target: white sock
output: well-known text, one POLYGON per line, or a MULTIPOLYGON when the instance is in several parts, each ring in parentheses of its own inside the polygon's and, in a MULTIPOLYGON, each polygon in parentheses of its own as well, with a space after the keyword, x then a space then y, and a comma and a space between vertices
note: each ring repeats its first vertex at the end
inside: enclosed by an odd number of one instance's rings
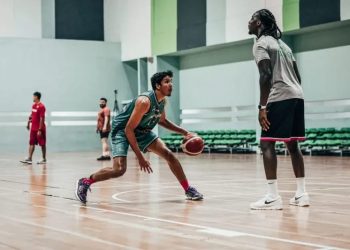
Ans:
POLYGON ((270 196, 272 198, 276 198, 278 195, 278 190, 277 179, 273 179, 275 180, 267 180, 268 190, 268 196, 270 196))
POLYGON ((306 192, 305 189, 305 178, 303 177, 298 177, 300 178, 296 178, 297 186, 296 196, 299 196, 306 192))

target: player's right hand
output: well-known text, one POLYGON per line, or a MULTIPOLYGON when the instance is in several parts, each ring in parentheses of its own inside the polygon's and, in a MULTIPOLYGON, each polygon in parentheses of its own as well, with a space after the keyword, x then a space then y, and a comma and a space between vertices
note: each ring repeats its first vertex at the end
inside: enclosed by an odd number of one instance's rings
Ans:
POLYGON ((145 172, 152 173, 153 173, 153 170, 152 169, 149 161, 142 157, 142 158, 139 159, 140 170, 145 172))
POLYGON ((270 122, 269 122, 267 117, 267 113, 266 109, 264 109, 259 111, 259 122, 262 129, 262 130, 266 131, 268 130, 270 126, 270 122))

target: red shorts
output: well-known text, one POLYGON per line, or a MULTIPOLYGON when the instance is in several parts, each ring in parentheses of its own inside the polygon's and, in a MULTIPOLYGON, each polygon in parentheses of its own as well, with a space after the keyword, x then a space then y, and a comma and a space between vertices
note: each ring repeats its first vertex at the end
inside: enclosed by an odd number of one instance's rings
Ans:
POLYGON ((46 144, 46 131, 44 130, 42 131, 40 136, 38 136, 38 131, 32 131, 31 129, 30 134, 30 138, 29 143, 30 145, 34 145, 45 146, 46 144))

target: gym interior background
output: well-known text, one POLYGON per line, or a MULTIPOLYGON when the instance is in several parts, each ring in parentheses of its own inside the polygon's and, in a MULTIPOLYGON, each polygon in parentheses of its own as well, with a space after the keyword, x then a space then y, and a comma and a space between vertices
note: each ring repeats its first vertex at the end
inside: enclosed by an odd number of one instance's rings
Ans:
MULTIPOLYGON (((284 34, 284 39, 294 51, 301 73, 306 102, 306 128, 347 127, 350 123, 350 72, 348 68, 348 57, 350 53, 350 2, 346 0, 282 0, 131 0, 127 1, 117 0, 0 0, 0 80, 3 94, 0 115, 1 137, 0 148, 2 152, 25 151, 26 132, 23 128, 29 113, 32 92, 39 89, 43 94, 43 100, 47 106, 47 116, 49 151, 95 150, 99 146, 93 133, 95 123, 96 101, 101 96, 107 97, 112 107, 114 100, 113 90, 118 89, 119 105, 150 88, 149 77, 158 70, 170 69, 174 71, 175 90, 167 109, 169 118, 191 130, 242 129, 259 130, 257 121, 258 74, 252 55, 253 38, 247 34, 247 23, 252 13, 257 9, 268 8, 274 13, 284 34)), ((160 130, 160 135, 165 135, 166 131, 160 130)))

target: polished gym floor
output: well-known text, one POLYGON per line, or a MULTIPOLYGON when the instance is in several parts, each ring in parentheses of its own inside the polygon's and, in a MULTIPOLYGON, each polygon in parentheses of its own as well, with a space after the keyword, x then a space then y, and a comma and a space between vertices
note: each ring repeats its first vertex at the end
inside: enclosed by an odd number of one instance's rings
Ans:
POLYGON ((86 206, 80 204, 74 197, 75 182, 79 177, 87 176, 101 167, 110 165, 111 161, 100 163, 95 160, 99 153, 55 153, 48 156, 49 162, 45 165, 28 166, 19 163, 20 157, 14 154, 2 155, 0 162, 1 175, 0 180, 0 249, 188 249, 323 249, 350 249, 350 157, 328 157, 306 156, 307 190, 311 199, 311 206, 307 208, 288 206, 288 200, 293 196, 295 189, 295 182, 289 157, 279 156, 279 165, 278 169, 279 187, 284 202, 283 211, 250 211, 249 204, 265 195, 264 174, 261 155, 252 154, 203 154, 195 158, 178 153, 191 184, 204 194, 205 200, 197 202, 185 200, 183 191, 164 161, 153 155, 149 156, 154 172, 150 175, 140 172, 134 155, 130 153, 127 173, 121 178, 94 184, 88 197, 89 201, 86 206))

